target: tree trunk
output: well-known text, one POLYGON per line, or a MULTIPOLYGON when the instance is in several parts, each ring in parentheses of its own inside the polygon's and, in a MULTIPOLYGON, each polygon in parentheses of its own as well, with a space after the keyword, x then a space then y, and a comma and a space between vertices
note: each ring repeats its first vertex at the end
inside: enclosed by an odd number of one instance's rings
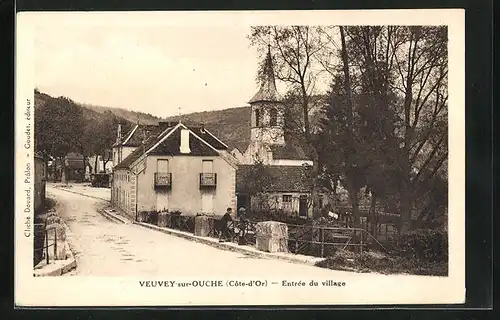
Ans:
POLYGON ((104 160, 104 157, 102 163, 103 161, 103 172, 106 172, 106 165, 109 160, 104 160))
POLYGON ((378 223, 377 218, 376 207, 377 197, 375 193, 371 192, 370 214, 371 232, 373 237, 377 238, 377 231, 378 223))
POLYGON ((98 154, 96 154, 95 157, 96 157, 95 160, 94 173, 97 174, 98 172, 98 154))
POLYGON ((82 182, 85 181, 86 174, 87 164, 86 166, 87 162, 86 160, 87 158, 82 152, 83 160, 83 177, 82 182))
POLYGON ((409 188, 408 183, 409 178, 403 182, 403 186, 401 192, 401 208, 399 229, 399 233, 404 234, 411 230, 412 214, 412 204, 411 193, 409 188))
POLYGON ((61 159, 61 183, 66 184, 67 184, 66 175, 66 169, 65 160, 63 156, 61 159))
POLYGON ((357 189, 356 191, 351 182, 347 182, 347 187, 349 202, 352 211, 353 225, 354 228, 359 228, 360 226, 360 215, 358 199, 358 191, 357 189))

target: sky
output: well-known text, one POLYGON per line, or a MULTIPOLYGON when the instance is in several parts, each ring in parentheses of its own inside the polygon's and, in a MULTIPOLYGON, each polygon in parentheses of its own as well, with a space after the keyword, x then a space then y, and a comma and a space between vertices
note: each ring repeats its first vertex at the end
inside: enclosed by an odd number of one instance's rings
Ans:
MULTIPOLYGON (((255 81, 260 56, 247 38, 251 25, 331 25, 388 24, 400 25, 441 24, 450 23, 452 15, 444 15, 440 10, 428 11, 401 10, 395 11, 372 10, 368 11, 303 11, 161 12, 69 12, 20 13, 17 18, 17 25, 23 27, 18 33, 28 35, 32 40, 34 86, 42 92, 55 96, 66 96, 77 102, 128 109, 163 117, 200 111, 216 110, 245 106, 258 89, 258 85, 255 81)), ((279 91, 284 95, 286 88, 283 84, 277 83, 279 91)))
POLYGON ((250 43, 246 36, 251 29, 247 26, 233 26, 229 28, 225 26, 156 26, 148 25, 140 26, 68 25, 55 24, 36 27, 34 46, 35 54, 34 68, 35 86, 41 91, 53 96, 64 95, 78 102, 121 108, 148 113, 161 117, 205 110, 213 110, 244 106, 257 90, 258 86, 255 80, 259 58, 256 48, 250 47, 250 43))

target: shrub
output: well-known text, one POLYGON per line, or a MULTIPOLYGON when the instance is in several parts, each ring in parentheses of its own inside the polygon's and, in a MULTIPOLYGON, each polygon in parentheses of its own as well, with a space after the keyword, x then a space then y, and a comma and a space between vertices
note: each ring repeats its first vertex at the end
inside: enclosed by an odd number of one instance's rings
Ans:
POLYGON ((418 229, 405 234, 399 235, 394 243, 389 249, 393 255, 405 258, 416 259, 420 261, 437 262, 446 262, 448 259, 448 236, 447 231, 427 229, 418 229))
POLYGON ((156 211, 141 211, 143 212, 139 212, 139 214, 141 217, 139 221, 150 224, 157 225, 158 223, 158 212, 156 211))

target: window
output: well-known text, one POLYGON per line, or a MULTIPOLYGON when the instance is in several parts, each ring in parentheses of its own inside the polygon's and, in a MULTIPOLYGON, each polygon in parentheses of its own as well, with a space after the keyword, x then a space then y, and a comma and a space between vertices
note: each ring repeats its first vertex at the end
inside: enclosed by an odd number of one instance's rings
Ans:
POLYGON ((287 211, 291 210, 292 208, 292 196, 290 195, 283 195, 282 199, 283 201, 283 209, 287 211))
POLYGON ((270 126, 277 126, 277 110, 273 108, 269 110, 270 114, 270 126))
POLYGON ((213 161, 211 160, 203 160, 202 163, 202 172, 205 173, 213 173, 213 161))
POLYGON ((168 173, 169 171, 169 163, 168 159, 158 159, 157 162, 157 172, 164 173, 168 173))
POLYGON ((255 126, 258 127, 260 126, 260 110, 256 109, 258 110, 255 110, 255 126))

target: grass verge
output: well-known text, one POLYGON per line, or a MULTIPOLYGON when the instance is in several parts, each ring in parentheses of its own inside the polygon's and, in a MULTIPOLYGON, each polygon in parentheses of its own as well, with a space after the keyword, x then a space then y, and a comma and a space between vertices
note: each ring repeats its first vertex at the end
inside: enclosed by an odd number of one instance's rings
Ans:
POLYGON ((331 269, 338 270, 351 271, 364 273, 399 274, 426 275, 435 276, 448 276, 448 265, 447 261, 425 261, 413 258, 393 256, 374 251, 366 251, 362 253, 355 253, 343 250, 338 250, 333 256, 329 257, 324 260, 317 263, 316 266, 331 269))

